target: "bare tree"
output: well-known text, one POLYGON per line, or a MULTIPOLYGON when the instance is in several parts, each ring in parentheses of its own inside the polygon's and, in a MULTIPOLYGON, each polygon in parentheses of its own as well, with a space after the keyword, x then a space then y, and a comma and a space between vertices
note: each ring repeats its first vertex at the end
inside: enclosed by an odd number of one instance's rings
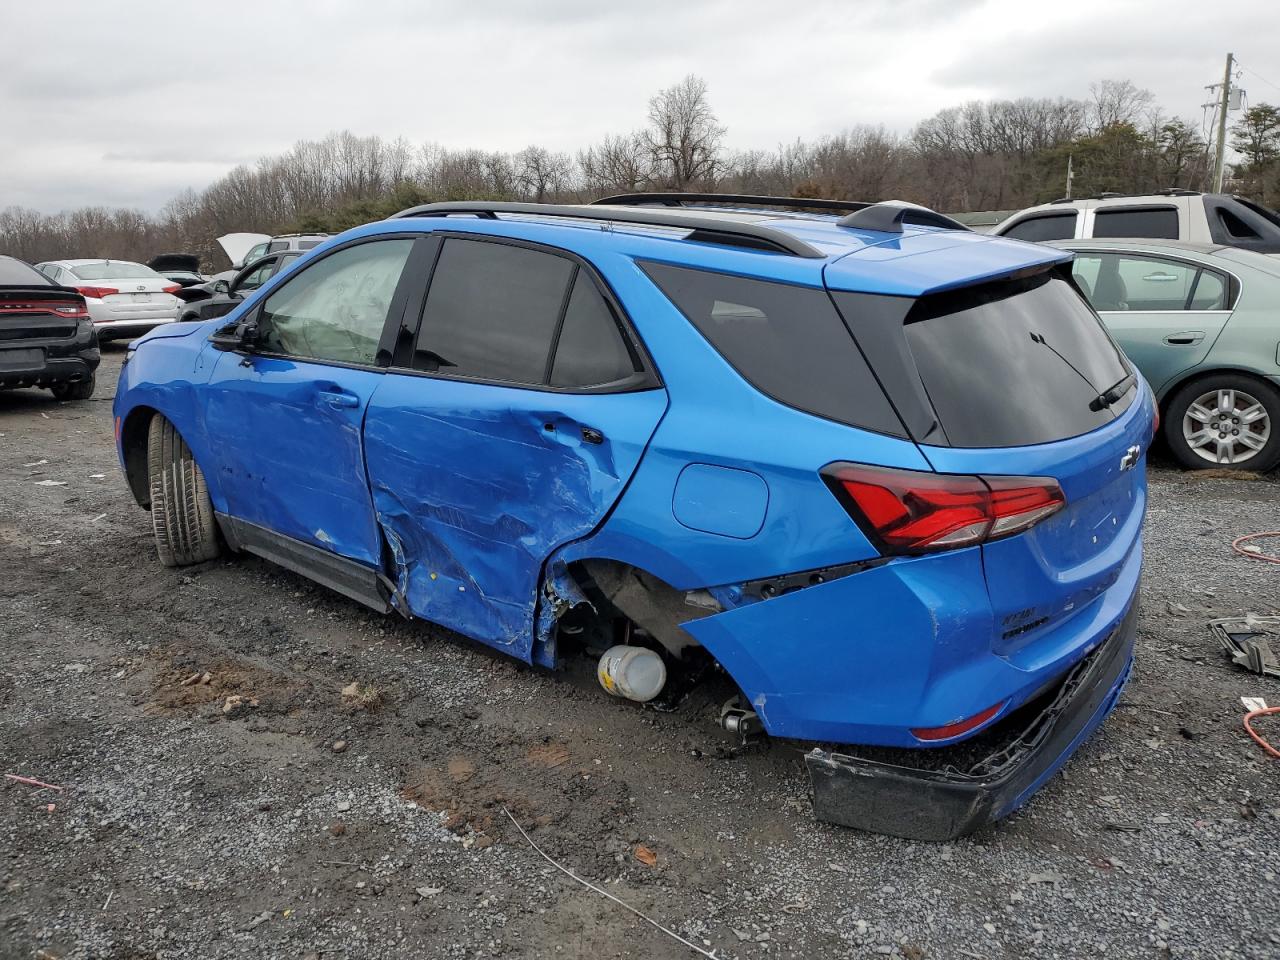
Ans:
POLYGON ((1087 106, 1088 110, 1087 120, 1090 130, 1095 133, 1120 124, 1130 124, 1137 128, 1145 125, 1154 106, 1154 98, 1150 91, 1136 87, 1130 80, 1102 80, 1090 84, 1090 100, 1087 106))
POLYGON ((719 123, 708 101, 706 81, 690 74, 677 84, 661 91, 649 101, 649 124, 642 135, 653 162, 656 175, 664 187, 676 190, 684 190, 690 187, 712 187, 722 166, 720 151, 726 128, 719 123))

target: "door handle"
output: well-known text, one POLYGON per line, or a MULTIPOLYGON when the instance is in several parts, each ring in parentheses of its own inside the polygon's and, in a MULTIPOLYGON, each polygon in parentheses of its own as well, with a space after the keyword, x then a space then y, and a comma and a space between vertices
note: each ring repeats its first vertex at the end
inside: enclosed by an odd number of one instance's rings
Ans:
POLYGON ((361 402, 357 396, 341 391, 319 390, 316 395, 318 401, 335 408, 357 408, 361 402))
POLYGON ((1186 331, 1172 334, 1163 338, 1163 343, 1170 345, 1194 345, 1200 343, 1203 339, 1205 335, 1203 331, 1186 331))

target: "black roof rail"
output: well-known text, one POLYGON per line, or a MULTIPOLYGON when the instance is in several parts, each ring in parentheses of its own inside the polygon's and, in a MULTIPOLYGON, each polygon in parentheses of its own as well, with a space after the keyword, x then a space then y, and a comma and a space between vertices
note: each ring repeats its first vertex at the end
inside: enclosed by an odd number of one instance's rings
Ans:
POLYGON ((894 233, 901 233, 904 221, 915 225, 930 226, 972 232, 969 227, 951 218, 924 207, 902 201, 885 201, 867 206, 850 214, 838 221, 838 226, 894 233))
POLYGON ((774 207, 807 211, 824 210, 849 212, 869 207, 872 203, 856 201, 845 201, 817 198, 782 197, 738 194, 671 192, 645 192, 609 196, 592 201, 591 205, 627 205, 632 206, 655 205, 678 207, 696 204, 740 207, 745 206, 774 207))
POLYGON ((804 241, 781 230, 750 222, 665 211, 610 209, 603 207, 491 201, 452 201, 420 205, 398 212, 388 219, 415 217, 447 217, 453 215, 471 215, 486 219, 498 219, 499 213, 675 228, 691 231, 685 239, 788 254, 808 258, 825 258, 825 254, 804 241))

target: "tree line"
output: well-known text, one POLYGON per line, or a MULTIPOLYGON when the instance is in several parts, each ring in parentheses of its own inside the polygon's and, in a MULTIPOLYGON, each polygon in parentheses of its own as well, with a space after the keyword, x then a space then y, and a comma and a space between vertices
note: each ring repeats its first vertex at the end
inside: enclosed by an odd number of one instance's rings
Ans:
MULTIPOLYGON (((423 202, 466 199, 582 202, 612 193, 642 190, 697 190, 846 200, 907 199, 946 212, 1019 208, 1063 196, 1069 162, 1074 175, 1074 194, 1139 193, 1168 188, 1209 189, 1212 167, 1208 145, 1196 125, 1166 114, 1148 93, 1127 80, 1092 83, 1088 97, 974 101, 940 111, 901 135, 876 126, 857 126, 808 142, 799 140, 768 150, 730 151, 703 79, 690 76, 653 96, 643 126, 630 132, 610 135, 571 154, 533 145, 514 153, 459 149, 339 132, 317 141, 300 141, 285 153, 235 168, 204 189, 183 191, 154 216, 137 210, 90 207, 50 215, 14 206, 0 211, 0 251, 33 262, 55 258, 102 257, 143 261, 160 252, 196 252, 206 270, 223 269, 227 263, 214 238, 229 232, 339 232, 423 202)), ((1273 207, 1280 202, 1280 108, 1261 103, 1248 109, 1232 127, 1232 145, 1243 159, 1232 172, 1231 188, 1273 207)))

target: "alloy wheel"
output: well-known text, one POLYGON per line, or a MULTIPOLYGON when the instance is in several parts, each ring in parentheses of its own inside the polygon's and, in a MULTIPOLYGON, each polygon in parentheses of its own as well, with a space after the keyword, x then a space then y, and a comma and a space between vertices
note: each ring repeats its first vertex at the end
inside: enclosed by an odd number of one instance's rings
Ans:
POLYGON ((1244 390, 1232 388, 1220 388, 1202 394, 1189 405, 1183 419, 1183 435, 1190 449, 1203 459, 1214 464, 1238 465, 1256 456, 1267 445, 1272 427, 1268 413, 1258 398, 1244 390))

